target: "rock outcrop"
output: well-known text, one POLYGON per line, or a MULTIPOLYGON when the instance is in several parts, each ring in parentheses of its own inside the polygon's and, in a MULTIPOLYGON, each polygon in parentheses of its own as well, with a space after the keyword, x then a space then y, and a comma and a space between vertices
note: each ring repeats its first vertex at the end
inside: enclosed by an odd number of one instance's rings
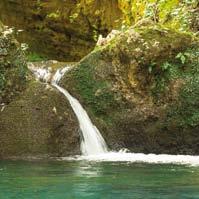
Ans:
MULTIPOLYGON (((0 22, 0 158, 9 158, 13 157, 22 158, 33 157, 66 156, 80 153, 79 139, 78 124, 71 108, 64 96, 47 84, 42 84, 35 80, 30 74, 27 77, 27 65, 23 50, 25 46, 16 41, 13 35, 13 29, 5 28, 0 22)), ((48 65, 53 64, 50 62, 45 63, 48 65)), ((57 67, 59 67, 59 63, 57 63, 57 67)))
POLYGON ((199 87, 196 82, 199 77, 198 68, 199 68, 198 61, 199 45, 198 40, 187 34, 177 32, 150 24, 144 26, 131 28, 124 32, 122 32, 110 41, 104 46, 98 47, 78 64, 74 70, 66 74, 62 81, 62 85, 81 101, 96 125, 100 130, 111 149, 119 149, 124 147, 129 149, 133 152, 156 153, 183 154, 199 154, 198 142, 199 140, 198 131, 199 121, 198 112, 199 108, 198 103, 198 97, 199 87))
POLYGON ((70 0, 65 1, 55 0, 46 1, 24 0, 0 0, 0 18, 6 25, 13 26, 19 29, 25 30, 19 35, 18 40, 29 44, 31 50, 47 57, 60 60, 74 61, 78 61, 87 54, 94 48, 96 42, 95 40, 98 34, 107 35, 115 26, 116 28, 119 24, 121 13, 116 0, 111 0, 107 1, 103 0, 98 0, 91 3, 84 1, 85 2, 70 0))
POLYGON ((64 96, 63 96, 57 91, 51 87, 37 82, 30 82, 23 94, 16 100, 12 102, 1 111, 0 112, 0 158, 11 158, 46 157, 54 157, 67 156, 76 154, 80 154, 78 124, 69 104, 67 102, 64 96))
POLYGON ((27 78, 27 71, 26 60, 24 52, 25 48, 24 44, 21 44, 16 41, 14 37, 14 30, 10 28, 6 28, 0 21, 0 105, 3 104, 7 104, 11 101, 17 96, 25 89, 27 78))

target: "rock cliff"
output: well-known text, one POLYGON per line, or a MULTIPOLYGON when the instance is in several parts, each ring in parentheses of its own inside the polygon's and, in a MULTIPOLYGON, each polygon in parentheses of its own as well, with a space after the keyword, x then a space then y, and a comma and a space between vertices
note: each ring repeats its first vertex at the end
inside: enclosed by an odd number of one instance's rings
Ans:
POLYGON ((107 1, 103 0, 98 0, 91 4, 85 2, 70 0, 65 1, 59 0, 42 1, 30 0, 0 0, 0 18, 6 25, 13 26, 19 29, 23 29, 25 31, 19 35, 18 40, 29 44, 31 50, 49 58, 71 61, 77 61, 91 51, 95 46, 97 35, 101 34, 105 35, 113 29, 113 28, 118 26, 120 20, 118 20, 121 15, 121 11, 118 7, 117 0, 111 0, 107 1))

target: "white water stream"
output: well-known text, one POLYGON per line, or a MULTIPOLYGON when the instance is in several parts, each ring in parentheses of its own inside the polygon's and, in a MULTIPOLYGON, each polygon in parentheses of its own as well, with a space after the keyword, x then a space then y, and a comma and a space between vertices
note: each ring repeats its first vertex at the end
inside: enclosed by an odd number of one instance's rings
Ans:
MULTIPOLYGON (((65 67, 67 68, 57 70, 55 74, 52 79, 52 85, 58 89, 62 93, 63 93, 70 103, 73 110, 79 122, 80 127, 82 135, 81 146, 82 156, 69 157, 61 158, 64 160, 81 160, 96 161, 129 162, 143 162, 147 163, 176 164, 182 164, 195 166, 199 166, 199 156, 181 155, 169 155, 165 154, 159 155, 153 154, 131 153, 122 150, 118 152, 114 152, 108 151, 106 144, 98 129, 93 125, 88 115, 81 105, 78 100, 73 97, 64 89, 58 85, 58 83, 66 71, 70 70, 70 67, 65 67)), ((49 78, 49 71, 44 69, 32 70, 39 80, 43 79, 43 81, 47 82, 49 78)))
POLYGON ((70 67, 66 67, 66 68, 57 71, 53 77, 52 81, 52 85, 58 89, 61 93, 63 93, 70 103, 71 106, 79 122, 81 133, 82 131, 81 150, 83 155, 95 155, 105 153, 107 153, 107 147, 105 142, 98 129, 92 123, 88 115, 81 105, 78 101, 78 100, 73 97, 64 89, 58 85, 59 80, 60 80, 64 73, 70 69, 70 67))

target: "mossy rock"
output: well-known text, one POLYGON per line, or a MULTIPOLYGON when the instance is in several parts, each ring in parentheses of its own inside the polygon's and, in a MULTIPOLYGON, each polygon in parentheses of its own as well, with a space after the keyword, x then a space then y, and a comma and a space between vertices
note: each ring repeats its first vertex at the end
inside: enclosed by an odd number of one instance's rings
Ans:
POLYGON ((38 157, 56 157, 80 154, 78 124, 75 116, 69 104, 63 95, 51 87, 37 82, 30 82, 23 94, 16 100, 12 102, 7 106, 4 107, 0 113, 0 158, 11 158, 15 157, 19 158, 38 157))
POLYGON ((191 105, 188 101, 188 95, 198 96, 197 89, 192 92, 188 92, 183 96, 183 92, 189 84, 189 78, 195 81, 194 76, 198 75, 198 56, 191 60, 199 46, 198 40, 188 33, 177 32, 160 26, 150 25, 146 26, 136 27, 129 28, 126 32, 122 32, 105 45, 97 48, 77 64, 74 70, 66 74, 62 81, 62 85, 81 101, 96 125, 98 126, 111 149, 119 149, 123 147, 129 148, 132 152, 183 154, 199 154, 198 144, 199 136, 197 136, 198 128, 198 115, 197 100, 194 101, 195 105, 190 109, 187 104, 191 105), (193 115, 194 125, 190 125, 188 121, 183 120, 183 113, 189 118, 191 113, 192 108, 196 108, 193 115), (190 114, 185 114, 188 109, 190 114), (189 58, 187 52, 191 53, 189 58), (175 111, 177 107, 178 112, 175 111))
POLYGON ((11 29, 4 27, 2 23, 0 21, 0 104, 5 103, 3 104, 7 104, 10 102, 24 90, 26 86, 27 78, 27 73, 28 75, 27 68, 25 54, 25 53, 21 44, 16 41, 14 35, 14 31, 11 29))

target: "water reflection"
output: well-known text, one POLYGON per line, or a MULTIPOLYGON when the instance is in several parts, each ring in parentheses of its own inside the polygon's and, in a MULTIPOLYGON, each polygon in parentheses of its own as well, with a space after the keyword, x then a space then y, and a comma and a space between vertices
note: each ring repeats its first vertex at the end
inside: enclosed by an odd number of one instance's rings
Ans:
POLYGON ((88 199, 91 198, 96 198, 100 196, 101 195, 100 191, 101 192, 99 184, 100 178, 102 178, 103 174, 103 168, 102 166, 93 164, 88 162, 82 161, 80 161, 76 166, 75 170, 74 171, 75 181, 73 181, 73 188, 72 190, 74 198, 84 198, 84 197, 88 199))
POLYGON ((191 198, 199 198, 199 167, 190 167, 171 165, 159 165, 123 163, 75 161, 65 161, 60 162, 0 162, 0 168, 6 168, 0 172, 0 198, 5 199, 15 198, 26 199, 46 199, 44 198, 53 199, 102 199, 141 198, 145 198, 150 199, 159 198, 163 199, 174 198, 186 199, 191 198))
POLYGON ((78 165, 75 169, 75 175, 79 177, 93 178, 94 177, 96 178, 101 176, 102 174, 103 176, 103 167, 100 167, 100 165, 96 165, 85 161, 80 161, 79 163, 78 161, 78 165))

